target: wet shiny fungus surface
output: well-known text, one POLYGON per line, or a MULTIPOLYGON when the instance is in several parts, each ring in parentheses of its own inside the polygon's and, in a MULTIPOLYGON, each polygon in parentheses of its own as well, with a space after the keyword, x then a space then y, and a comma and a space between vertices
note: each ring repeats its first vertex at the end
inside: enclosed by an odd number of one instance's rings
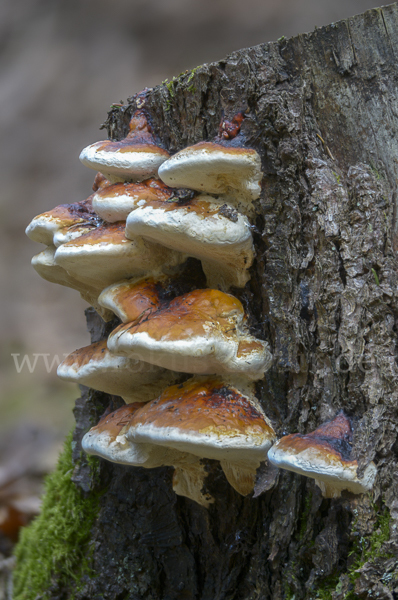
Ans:
POLYGON ((115 199, 121 196, 129 196, 134 200, 143 202, 138 208, 151 207, 155 209, 161 209, 165 212, 184 210, 205 218, 216 215, 219 215, 236 222, 238 217, 236 211, 229 211, 237 216, 231 219, 229 213, 225 215, 225 209, 213 204, 210 200, 205 200, 196 195, 192 197, 181 198, 176 195, 176 191, 162 183, 152 179, 139 183, 115 183, 97 192, 97 198, 109 199, 110 200, 115 199))
POLYGON ((229 431, 264 433, 272 431, 259 410, 244 396, 232 387, 226 386, 224 382, 212 378, 203 382, 191 381, 168 388, 160 397, 141 408, 134 420, 134 425, 140 424, 151 425, 158 427, 176 427, 186 431, 219 430, 227 435, 229 431))
POLYGON ((150 126, 145 116, 142 112, 138 112, 131 118, 129 126, 129 134, 122 141, 105 141, 97 143, 97 149, 100 150, 114 152, 130 152, 128 151, 139 152, 154 151, 159 154, 163 154, 167 158, 169 157, 169 153, 165 150, 157 146, 152 134, 150 126))
POLYGON ((116 331, 128 330, 130 334, 145 332, 155 340, 168 339, 174 340, 184 339, 197 335, 209 334, 211 328, 228 336, 236 333, 235 327, 231 320, 238 312, 243 317, 243 308, 239 300, 230 295, 216 290, 206 289, 204 290, 196 290, 178 297, 171 301, 167 306, 162 308, 146 317, 138 324, 120 326, 116 331))
POLYGON ((56 220, 65 221, 64 225, 79 223, 83 221, 88 221, 97 223, 101 221, 92 208, 92 200, 93 196, 91 196, 84 201, 68 204, 62 204, 57 206, 53 209, 38 216, 56 220))
POLYGON ((108 353, 107 346, 107 340, 105 339, 74 351, 65 359, 64 364, 70 366, 74 365, 77 369, 92 361, 100 362, 104 354, 108 353))
POLYGON ((141 318, 146 318, 152 313, 158 309, 160 302, 161 285, 153 280, 148 279, 133 286, 128 284, 117 287, 113 293, 113 301, 121 307, 127 318, 127 322, 131 323, 141 318))
POLYGON ((347 416, 342 411, 333 420, 322 425, 313 432, 306 434, 291 434, 282 438, 279 442, 278 447, 281 450, 297 454, 311 448, 318 450, 324 454, 329 461, 337 460, 349 463, 356 464, 356 461, 351 458, 352 445, 352 431, 351 424, 347 416))
POLYGON ((125 426, 130 424, 137 410, 142 407, 142 403, 132 403, 121 407, 112 413, 103 415, 97 425, 90 430, 90 433, 100 434, 104 432, 108 433, 112 437, 116 437, 125 426))
POLYGON ((133 140, 128 137, 120 141, 110 141, 98 142, 96 145, 96 151, 101 151, 113 153, 143 153, 152 152, 164 156, 166 160, 169 156, 169 153, 165 150, 157 146, 154 141, 148 140, 143 140, 140 142, 135 139, 133 140))
MULTIPOLYGON (((220 140, 217 144, 210 142, 200 142, 191 147, 186 151, 190 154, 197 150, 203 150, 209 153, 217 152, 221 152, 226 155, 235 156, 245 156, 256 155, 256 151, 252 149, 240 147, 233 147, 224 145, 224 140, 220 140)), ((186 153, 183 149, 179 154, 186 153)))
POLYGON ((114 244, 129 243, 131 244, 131 241, 125 238, 125 222, 118 222, 116 223, 100 225, 95 229, 63 245, 66 246, 75 246, 94 245, 104 243, 114 244))
POLYGON ((244 341, 240 342, 238 346, 237 357, 239 358, 257 351, 261 351, 263 350, 263 346, 259 341, 255 340, 250 340, 252 341, 244 341))
POLYGON ((102 189, 97 192, 97 197, 110 199, 125 195, 135 198, 141 197, 146 200, 161 201, 165 201, 173 195, 173 190, 158 180, 152 178, 140 183, 116 183, 108 186, 102 189))

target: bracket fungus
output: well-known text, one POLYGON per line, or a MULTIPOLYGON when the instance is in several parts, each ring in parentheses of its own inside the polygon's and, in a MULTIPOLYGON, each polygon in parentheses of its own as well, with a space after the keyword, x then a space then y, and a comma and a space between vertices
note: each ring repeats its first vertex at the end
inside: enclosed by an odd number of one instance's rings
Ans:
POLYGON ((173 488, 176 493, 190 498, 207 508, 214 500, 204 489, 206 470, 201 459, 218 459, 229 483, 243 496, 252 492, 257 469, 275 438, 274 432, 253 392, 254 384, 271 366, 272 357, 267 343, 250 335, 244 308, 237 298, 220 290, 245 286, 255 256, 249 214, 253 212, 252 202, 260 196, 262 175, 260 157, 254 149, 244 148, 237 138, 244 116, 241 112, 230 121, 224 121, 217 142, 201 142, 172 155, 157 144, 141 102, 140 107, 131 118, 128 135, 121 141, 101 141, 86 147, 79 156, 83 164, 98 171, 93 186, 94 194, 85 201, 58 207, 33 219, 27 230, 28 237, 48 245, 47 249, 31 261, 42 277, 78 290, 105 320, 111 321, 114 313, 122 322, 107 339, 72 352, 58 368, 61 379, 82 383, 103 392, 123 397, 129 404, 103 417, 83 438, 82 444, 85 451, 119 463, 148 468, 174 466, 173 488), (177 386, 183 372, 196 376, 177 386), (204 289, 204 273, 209 287, 204 289))
POLYGON ((86 166, 101 172, 111 183, 122 181, 142 181, 152 177, 156 177, 160 166, 169 156, 168 152, 156 144, 147 120, 143 112, 139 111, 130 119, 129 134, 122 141, 115 141, 107 140, 94 143, 83 149, 79 157, 81 162, 86 166))
POLYGON ((194 291, 178 297, 137 323, 127 323, 116 328, 108 338, 108 346, 112 353, 128 356, 132 356, 172 370, 200 374, 213 374, 234 373, 243 375, 250 380, 261 379, 266 371, 270 368, 272 359, 267 343, 250 335, 246 329, 244 309, 240 301, 233 296, 217 290, 204 289, 194 291))
POLYGON ((151 443, 134 443, 126 435, 131 428, 136 414, 143 404, 132 403, 102 417, 98 424, 87 432, 82 439, 82 448, 89 454, 96 455, 112 462, 131 466, 147 468, 155 468, 163 466, 173 466, 175 470, 172 482, 175 493, 189 498, 206 507, 214 501, 208 493, 202 491, 206 474, 205 470, 198 457, 185 452, 181 452, 151 443))
POLYGON ((135 415, 126 434, 127 439, 139 444, 152 444, 192 454, 198 457, 219 460, 229 482, 241 495, 246 495, 253 491, 256 470, 262 461, 266 460, 267 451, 275 439, 275 433, 259 404, 250 390, 250 386, 244 380, 243 385, 246 393, 242 393, 234 383, 218 378, 194 377, 183 384, 171 386, 162 393, 159 398, 143 406, 135 415))
POLYGON ((57 248, 62 245, 76 239, 81 236, 91 232, 99 226, 88 223, 83 223, 74 225, 60 229, 54 234, 53 239, 53 243, 57 248))
POLYGON ((162 284, 166 278, 158 277, 160 278, 147 278, 136 280, 129 280, 120 282, 110 286, 103 290, 98 299, 101 306, 110 310, 124 323, 132 323, 144 317, 147 318, 160 307, 163 288, 162 284))
POLYGON ((130 213, 126 222, 126 237, 133 239, 137 235, 193 257, 200 259, 210 287, 222 287, 227 289, 231 286, 243 287, 249 279, 248 269, 253 262, 254 252, 250 222, 246 217, 223 202, 204 194, 200 194, 187 201, 147 201, 130 213))
POLYGON ((262 175, 260 157, 256 150, 211 142, 200 142, 178 152, 162 164, 159 170, 159 176, 169 187, 186 188, 210 194, 230 194, 232 199, 242 197, 242 201, 251 202, 260 196, 262 175))
POLYGON ((168 201, 174 192, 158 179, 151 178, 140 183, 116 183, 99 190, 94 194, 92 203, 94 212, 104 220, 111 223, 127 219, 130 212, 149 202, 163 202, 168 201))
POLYGON ((146 402, 157 396, 165 386, 170 385, 178 379, 178 374, 141 361, 114 355, 108 350, 105 339, 77 350, 68 355, 58 368, 57 373, 62 380, 78 383, 109 394, 121 396, 127 403, 138 402, 146 402))
POLYGON ((175 492, 187 496, 204 505, 209 504, 210 498, 203 495, 202 489, 206 472, 198 461, 203 458, 219 460, 229 483, 243 496, 253 492, 256 471, 261 461, 265 461, 267 451, 275 439, 275 433, 247 384, 243 383, 246 393, 242 393, 232 384, 221 379, 199 377, 168 388, 156 399, 142 406, 136 404, 120 408, 110 417, 104 417, 97 426, 91 429, 83 438, 83 447, 86 451, 116 462, 149 468, 165 465, 177 468, 173 480, 175 492))
POLYGON ((358 462, 351 457, 351 446, 353 434, 350 419, 341 411, 333 420, 322 425, 314 431, 308 434, 291 434, 283 437, 268 451, 268 457, 271 463, 278 467, 313 478, 326 498, 340 497, 342 490, 347 490, 355 494, 364 493, 372 488, 377 472, 376 465, 372 461, 366 468, 361 479, 357 475, 358 462))
POLYGON ((181 254, 137 237, 133 240, 128 240, 125 236, 125 222, 118 222, 111 224, 104 224, 85 234, 60 246, 55 253, 55 262, 76 279, 98 286, 102 289, 111 284, 129 277, 138 277, 162 270, 175 268, 186 259, 181 254))
POLYGON ((55 244, 54 237, 59 231, 73 226, 85 224, 89 226, 97 226, 100 220, 92 208, 92 195, 82 202, 60 205, 51 210, 34 217, 25 230, 26 235, 32 240, 49 246, 55 244))
POLYGON ((55 256, 56 250, 55 246, 48 246, 46 249, 32 258, 31 263, 36 272, 44 279, 52 283, 54 283, 77 290, 85 301, 96 309, 105 321, 111 320, 113 316, 109 310, 101 306, 97 301, 100 293, 101 289, 79 280, 72 276, 62 267, 55 262, 55 256))

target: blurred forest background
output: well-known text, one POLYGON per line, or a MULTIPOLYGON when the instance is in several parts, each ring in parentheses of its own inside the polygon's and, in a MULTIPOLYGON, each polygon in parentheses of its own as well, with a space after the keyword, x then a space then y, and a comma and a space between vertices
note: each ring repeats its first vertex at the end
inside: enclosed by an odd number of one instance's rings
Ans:
POLYGON ((90 194, 94 173, 80 165, 78 158, 81 148, 104 137, 99 129, 111 104, 123 100, 144 88, 154 86, 200 64, 219 60, 234 50, 305 32, 378 6, 375 0, 1 0, 0 5, 0 80, 1 180, 0 211, 1 282, 0 341, 0 531, 5 506, 10 504, 27 514, 36 511, 42 473, 48 470, 56 459, 60 441, 73 424, 73 399, 79 395, 76 386, 58 381, 56 375, 57 358, 89 343, 84 314, 85 304, 75 291, 43 281, 30 266, 30 258, 44 248, 26 238, 23 230, 34 216, 59 204, 83 200, 90 194), (37 354, 46 354, 48 366, 40 355, 32 373, 26 364, 17 373, 25 354, 33 365, 37 354))

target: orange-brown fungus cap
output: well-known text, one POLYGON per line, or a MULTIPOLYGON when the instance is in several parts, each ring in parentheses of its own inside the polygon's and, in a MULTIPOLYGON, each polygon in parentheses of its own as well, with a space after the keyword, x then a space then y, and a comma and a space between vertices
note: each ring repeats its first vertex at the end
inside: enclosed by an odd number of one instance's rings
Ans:
POLYGON ((341 460, 353 464, 357 462, 350 459, 352 445, 352 430, 350 422, 348 418, 344 413, 340 413, 333 420, 322 425, 313 432, 306 434, 291 434, 282 438, 279 443, 279 448, 289 448, 292 453, 297 454, 303 451, 310 445, 324 453, 325 460, 332 462, 336 460, 341 460))
POLYGON ((93 454, 104 458, 113 462, 137 465, 144 464, 148 458, 148 454, 136 445, 127 443, 124 433, 128 428, 140 404, 134 403, 122 407, 111 413, 103 416, 97 425, 88 431, 84 436, 82 440, 82 448, 89 454, 93 454))
POLYGON ((169 153, 156 144, 145 116, 142 112, 138 112, 131 118, 129 134, 123 140, 117 141, 106 140, 95 143, 83 149, 80 155, 80 160, 85 166, 98 170, 111 182, 132 180, 141 181, 157 175, 159 166, 169 157, 169 153))
POLYGON ((95 177, 93 182, 92 189, 95 192, 101 190, 110 185, 110 183, 102 173, 98 172, 95 177))
POLYGON ((107 432, 110 438, 116 438, 121 432, 125 428, 130 425, 138 409, 142 407, 142 403, 132 403, 121 407, 113 412, 103 415, 97 425, 90 430, 99 434, 107 432))
POLYGON ((315 479, 317 484, 326 497, 336 497, 340 495, 341 490, 346 489, 356 493, 362 493, 372 487, 376 474, 376 468, 373 462, 369 464, 360 480, 357 477, 357 461, 351 457, 352 430, 350 420, 342 411, 333 420, 322 425, 313 432, 306 434, 291 434, 283 437, 272 447, 268 454, 269 459, 274 465, 315 479))
POLYGON ((73 246, 79 246, 90 245, 94 246, 98 244, 128 244, 131 242, 125 238, 124 231, 125 225, 122 221, 117 223, 102 225, 90 232, 81 236, 72 242, 73 246))
POLYGON ((101 294, 99 298, 99 302, 102 306, 111 310, 121 319, 123 323, 134 323, 138 320, 149 317, 153 313, 159 308, 162 289, 161 283, 151 278, 147 278, 137 283, 127 282, 118 283, 105 289, 101 294))
POLYGON ((232 295, 213 289, 204 289, 191 292, 178 297, 171 301, 168 306, 162 307, 147 318, 147 314, 138 324, 120 326, 114 331, 115 336, 121 329, 128 329, 130 334, 145 332, 153 339, 158 340, 164 338, 168 340, 179 340, 199 335, 204 335, 209 332, 209 328, 216 329, 228 336, 236 333, 230 318, 237 316, 242 319, 244 315, 243 307, 240 301, 232 295))
POLYGON ((245 395, 232 385, 218 378, 194 378, 185 383, 173 386, 164 391, 159 398, 145 405, 136 413, 126 434, 129 440, 139 443, 151 443, 193 454, 200 457, 227 460, 236 464, 257 464, 266 458, 266 452, 276 437, 273 430, 254 396, 245 395))
POLYGON ((96 227, 99 224, 100 220, 92 208, 92 196, 83 201, 70 204, 64 204, 57 206, 53 209, 39 215, 33 219, 26 229, 26 235, 34 241, 48 245, 53 244, 53 237, 59 230, 79 224, 89 223, 96 227))
POLYGON ((141 196, 150 201, 167 201, 173 194, 173 190, 159 180, 154 178, 151 178, 140 183, 125 183, 121 182, 110 185, 106 187, 99 188, 97 195, 98 198, 108 198, 116 201, 121 195, 141 196))
POLYGON ((240 373, 252 380, 260 379, 270 367, 272 358, 267 343, 256 339, 246 332, 244 311, 241 302, 233 296, 214 289, 201 289, 179 296, 148 316, 144 315, 139 322, 124 324, 115 329, 108 339, 108 348, 115 354, 130 356, 171 370, 189 373, 207 374, 240 373), (240 341, 244 346, 239 349, 240 341), (245 349, 244 342, 249 342, 245 349))
MULTIPOLYGON (((148 145, 156 145, 151 129, 143 112, 137 112, 130 120, 128 135, 122 140, 113 142, 108 140, 101 143, 98 141, 98 149, 108 152, 127 152, 131 151, 131 146, 134 145, 134 150, 141 151, 145 151, 148 145)), ((159 147, 158 148, 159 151, 164 153, 164 154, 167 159, 169 155, 167 151, 159 147)))
POLYGON ((168 199, 173 195, 173 191, 159 180, 151 178, 141 183, 115 183, 101 189, 94 195, 93 202, 93 210, 103 219, 108 222, 114 222, 126 219, 130 212, 143 205, 154 202, 167 205, 168 199))
POLYGON ((198 380, 192 379, 183 384, 171 386, 157 399, 141 407, 140 411, 135 416, 133 426, 140 424, 150 425, 161 428, 176 427, 182 431, 199 432, 203 434, 219 431, 222 436, 241 434, 264 434, 273 436, 274 432, 268 422, 265 421, 263 412, 236 389, 223 381, 215 378, 198 380))

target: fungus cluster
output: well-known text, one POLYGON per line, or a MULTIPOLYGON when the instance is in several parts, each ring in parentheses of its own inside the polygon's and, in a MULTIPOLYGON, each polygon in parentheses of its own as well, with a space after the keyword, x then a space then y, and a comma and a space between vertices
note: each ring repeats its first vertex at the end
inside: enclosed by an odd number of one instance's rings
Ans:
MULTIPOLYGON (((77 382, 123 398, 127 404, 102 418, 83 438, 82 445, 85 451, 122 464, 152 468, 164 465, 174 467, 173 490, 207 507, 214 500, 204 489, 205 469, 201 459, 218 459, 230 485, 243 496, 253 492, 257 469, 277 437, 255 395, 254 382, 263 378, 273 360, 267 343, 249 334, 248 318, 240 301, 230 293, 232 287, 243 288, 248 281, 254 253, 250 221, 261 190, 261 160, 256 151, 228 140, 234 138, 244 117, 240 114, 233 130, 223 128, 220 141, 198 143, 172 155, 158 145, 142 109, 133 114, 128 135, 121 141, 100 141, 85 148, 79 156, 83 164, 97 171, 91 196, 85 201, 60 206, 34 218, 25 231, 30 238, 48 247, 32 259, 33 266, 44 279, 76 289, 108 322, 116 318, 121 322, 106 339, 71 353, 57 371, 62 379, 77 382), (182 289, 176 282, 184 279, 190 257, 201 261, 208 287, 182 289)), ((284 456, 288 436, 273 446, 268 457, 276 465, 304 473, 303 463, 318 455, 318 447, 299 456, 301 440, 294 439, 290 462, 284 456)), ((331 458, 337 445, 320 437, 331 458)), ((313 476, 320 485, 330 486, 322 473, 313 476)), ((320 441, 315 432, 305 437, 320 441)), ((349 472, 356 472, 356 465, 350 463, 349 472)))

